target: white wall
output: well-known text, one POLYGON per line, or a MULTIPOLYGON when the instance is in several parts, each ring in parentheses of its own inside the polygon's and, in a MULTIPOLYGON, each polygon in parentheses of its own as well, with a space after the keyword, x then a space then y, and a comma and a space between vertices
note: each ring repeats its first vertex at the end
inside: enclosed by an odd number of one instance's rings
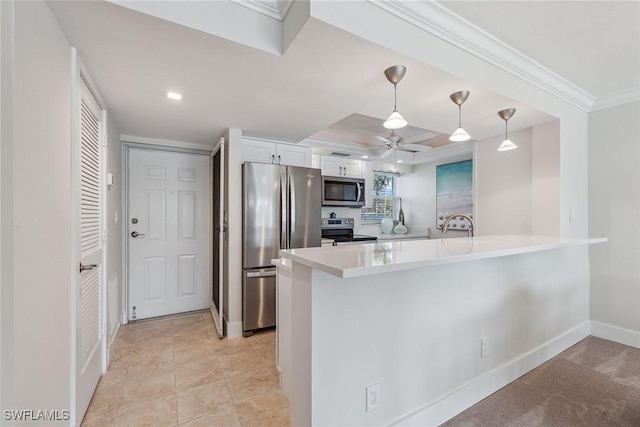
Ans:
POLYGON ((123 225, 127 220, 122 208, 122 186, 123 182, 122 167, 122 145, 120 139, 120 134, 114 121, 108 116, 107 121, 107 161, 106 172, 113 175, 114 184, 107 187, 106 200, 107 250, 107 260, 106 271, 108 304, 115 302, 116 308, 112 311, 110 305, 108 309, 109 340, 113 339, 113 327, 118 324, 125 315, 125 309, 122 304, 124 291, 123 282, 123 244, 122 235, 123 225), (115 291, 109 288, 112 284, 112 280, 116 281, 115 295, 110 294, 115 291), (110 318, 111 312, 115 313, 115 318, 110 318), (116 214, 119 222, 115 223, 116 214))
POLYGON ((474 156, 474 179, 476 190, 476 222, 478 235, 517 234, 530 234, 532 227, 532 178, 531 129, 527 129, 522 131, 509 133, 509 139, 518 145, 517 149, 501 152, 497 151, 505 136, 499 136, 476 142, 474 156))
POLYGON ((560 209, 560 124, 558 120, 532 127, 532 144, 531 148, 532 164, 532 198, 531 229, 533 234, 560 235, 560 217, 562 213, 560 209))
POLYGON ((640 257, 640 167, 640 101, 591 113, 589 119, 589 223, 591 235, 609 237, 608 243, 590 248, 591 295, 591 320, 600 324, 594 334, 640 348, 640 257))
POLYGON ((225 169, 225 197, 228 215, 228 241, 226 246, 225 273, 224 288, 225 298, 224 304, 228 338, 233 338, 242 336, 242 280, 243 276, 242 265, 242 134, 240 129, 230 129, 225 137, 227 142, 225 156, 226 160, 225 169))
POLYGON ((0 409, 14 407, 13 400, 13 259, 13 174, 13 148, 15 143, 13 131, 13 75, 14 67, 13 44, 14 31, 13 20, 14 13, 12 2, 0 2, 0 159, 0 223, 1 227, 0 252, 0 409))
MULTIPOLYGON (((12 360, 3 358, 3 372, 11 370, 14 377, 12 390, 3 389, 3 397, 10 393, 13 400, 11 409, 70 409, 71 311, 71 238, 70 209, 71 73, 70 46, 45 2, 15 2, 15 42, 7 46, 3 27, 3 70, 8 49, 14 49, 15 58, 14 67, 13 132, 8 140, 3 139, 3 159, 12 163, 13 172, 8 177, 3 167, 3 187, 7 178, 11 180, 13 194, 3 192, 3 201, 12 206, 13 219, 3 218, 3 248, 12 251, 13 259, 7 261, 3 256, 3 271, 9 261, 14 276, 10 282, 3 281, 3 294, 7 286, 14 297, 9 310, 13 315, 6 326, 3 306, 3 327, 12 327, 13 338, 10 349, 3 348, 3 355, 9 350, 12 360), (4 248, 5 226, 13 228, 12 248, 4 248), (5 143, 10 145, 11 159, 4 159, 5 143)), ((11 19, 3 3, 3 19, 11 19)))
POLYGON ((412 173, 401 175, 398 179, 397 195, 402 198, 403 209, 405 216, 405 223, 410 230, 425 231, 428 227, 433 233, 437 232, 436 191, 436 167, 439 165, 472 159, 472 154, 469 153, 429 163, 414 165, 412 173))

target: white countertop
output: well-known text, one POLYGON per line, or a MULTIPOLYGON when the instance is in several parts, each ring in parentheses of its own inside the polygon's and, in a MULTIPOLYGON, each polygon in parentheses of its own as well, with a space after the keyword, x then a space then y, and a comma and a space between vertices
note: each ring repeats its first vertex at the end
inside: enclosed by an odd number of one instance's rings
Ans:
POLYGON ((388 233, 390 234, 381 233, 375 235, 379 240, 385 240, 408 239, 428 239, 428 232, 408 232, 404 234, 388 233))
POLYGON ((500 236, 463 237, 444 239, 421 239, 392 242, 369 243, 326 247, 282 250, 280 256, 342 278, 356 277, 388 272, 399 271, 449 263, 459 262, 527 253, 595 243, 606 242, 607 238, 578 238, 532 235, 504 235, 500 236))
POLYGON ((283 268, 286 270, 291 271, 291 259, 287 258, 280 258, 276 259, 271 259, 272 264, 279 268, 283 268))

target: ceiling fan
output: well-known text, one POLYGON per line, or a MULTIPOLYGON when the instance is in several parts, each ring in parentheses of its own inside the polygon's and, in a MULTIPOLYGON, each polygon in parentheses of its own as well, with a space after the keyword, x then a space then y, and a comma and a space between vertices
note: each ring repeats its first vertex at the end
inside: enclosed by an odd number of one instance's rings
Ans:
POLYGON ((431 146, 415 144, 415 142, 423 141, 425 140, 424 135, 418 135, 406 139, 396 134, 394 129, 388 137, 374 137, 379 141, 385 144, 387 148, 380 158, 385 158, 392 154, 396 150, 408 151, 413 153, 418 152, 426 152, 432 150, 431 146))

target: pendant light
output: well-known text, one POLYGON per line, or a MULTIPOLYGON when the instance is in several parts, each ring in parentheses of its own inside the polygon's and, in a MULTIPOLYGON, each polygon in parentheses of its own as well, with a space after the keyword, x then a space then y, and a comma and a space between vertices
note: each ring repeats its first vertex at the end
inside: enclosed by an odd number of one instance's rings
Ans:
POLYGON ((502 110, 497 113, 499 117, 501 117, 505 122, 505 138, 504 140, 497 150, 498 151, 505 151, 515 149, 519 147, 514 143, 508 139, 508 120, 515 114, 516 110, 515 108, 510 108, 508 109, 502 110))
POLYGON ((463 129, 461 122, 461 106, 467 99, 470 93, 470 91, 462 91, 456 92, 450 95, 450 99, 459 107, 459 122, 458 127, 454 133, 449 137, 449 141, 458 142, 466 141, 470 139, 470 135, 463 129))
POLYGON ((402 65, 396 65, 386 69, 384 73, 388 81, 394 85, 394 109, 388 119, 384 122, 383 126, 388 129, 399 129, 407 126, 407 122, 397 110, 396 102, 397 90, 397 85, 403 78, 406 72, 406 67, 402 65))

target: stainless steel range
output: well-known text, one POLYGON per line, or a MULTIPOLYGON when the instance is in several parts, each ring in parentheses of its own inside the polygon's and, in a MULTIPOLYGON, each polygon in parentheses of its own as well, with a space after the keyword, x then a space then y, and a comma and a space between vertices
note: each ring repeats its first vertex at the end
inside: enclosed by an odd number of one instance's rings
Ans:
POLYGON ((322 218, 321 220, 322 238, 334 239, 334 245, 337 244, 355 242, 369 242, 376 241, 378 237, 364 235, 354 234, 353 230, 354 228, 354 218, 337 218, 333 216, 329 218, 322 218))

